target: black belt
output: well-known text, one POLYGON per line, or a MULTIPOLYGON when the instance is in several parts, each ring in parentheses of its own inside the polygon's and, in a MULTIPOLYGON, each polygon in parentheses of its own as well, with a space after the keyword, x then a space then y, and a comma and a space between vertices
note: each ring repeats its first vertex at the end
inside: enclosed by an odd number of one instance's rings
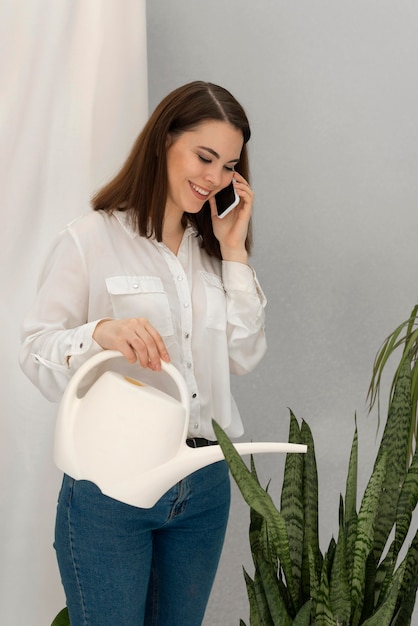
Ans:
POLYGON ((215 445, 219 442, 206 439, 206 438, 197 437, 195 438, 188 438, 186 439, 186 443, 189 447, 196 448, 213 445, 215 445))

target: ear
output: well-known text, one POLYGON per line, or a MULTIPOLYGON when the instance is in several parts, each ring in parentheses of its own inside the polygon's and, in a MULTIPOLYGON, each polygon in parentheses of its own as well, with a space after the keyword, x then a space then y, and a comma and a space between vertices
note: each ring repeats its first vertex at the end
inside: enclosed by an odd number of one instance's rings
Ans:
POLYGON ((166 138, 165 147, 167 149, 171 146, 173 142, 173 138, 171 134, 169 133, 168 133, 166 138))

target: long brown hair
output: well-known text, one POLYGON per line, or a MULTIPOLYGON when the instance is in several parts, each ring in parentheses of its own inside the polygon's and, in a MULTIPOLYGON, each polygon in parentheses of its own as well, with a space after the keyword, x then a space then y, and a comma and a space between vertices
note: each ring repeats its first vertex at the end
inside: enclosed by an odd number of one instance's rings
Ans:
MULTIPOLYGON (((167 179, 166 142, 169 134, 174 137, 194 128, 204 121, 213 120, 226 121, 242 132, 244 142, 239 161, 235 168, 245 179, 249 181, 249 169, 247 143, 251 135, 248 119, 242 107, 229 91, 217 85, 201 81, 194 81, 178 88, 166 96, 157 107, 136 140, 128 157, 118 174, 92 197, 92 209, 110 212, 117 210, 129 210, 132 218, 132 224, 140 235, 149 237, 154 236, 157 240, 161 241, 168 186, 167 179)), ((209 206, 207 202, 198 214, 185 213, 185 219, 194 224, 202 240, 202 244, 209 254, 221 258, 219 243, 213 233, 209 206)), ((251 223, 245 246, 250 253, 252 242, 251 223)))

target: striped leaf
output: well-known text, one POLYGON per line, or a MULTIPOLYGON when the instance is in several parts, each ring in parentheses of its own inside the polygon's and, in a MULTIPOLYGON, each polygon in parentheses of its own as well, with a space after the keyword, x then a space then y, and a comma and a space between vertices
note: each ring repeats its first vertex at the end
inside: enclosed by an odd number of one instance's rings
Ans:
POLYGON ((404 362, 395 386, 382 439, 377 456, 376 463, 378 463, 382 455, 387 451, 386 476, 381 495, 375 529, 374 552, 376 563, 380 559, 388 538, 396 519, 396 509, 403 482, 406 474, 406 464, 411 407, 411 373, 410 362, 407 358, 404 362))
POLYGON ((250 546, 253 558, 254 563, 255 565, 257 554, 265 550, 263 543, 266 539, 261 536, 263 524, 265 525, 264 517, 251 507, 250 510, 250 521, 249 536, 250 546))
POLYGON ((406 477, 405 478, 399 498, 396 516, 396 528, 394 544, 394 553, 396 557, 403 544, 409 529, 413 513, 418 501, 418 449, 417 447, 406 477))
POLYGON ((396 563, 396 561, 393 556, 393 549, 394 545, 393 541, 383 561, 379 565, 376 573, 374 595, 374 607, 379 606, 384 600, 387 594, 390 582, 392 578, 396 563))
POLYGON ((318 600, 319 592, 319 576, 317 571, 316 562, 313 551, 309 546, 308 549, 308 555, 310 571, 310 580, 309 578, 310 586, 311 613, 313 617, 316 612, 316 608, 318 600))
POLYGON ((360 620, 365 588, 366 563, 369 556, 373 549, 374 537, 374 530, 376 515, 378 508, 380 494, 385 476, 386 458, 385 452, 376 463, 372 474, 365 491, 362 501, 358 517, 357 533, 354 548, 353 569, 351 587, 351 594, 353 614, 353 621, 352 626, 357 626, 360 620))
POLYGON ((263 577, 258 567, 256 567, 254 575, 254 587, 258 613, 262 626, 274 626, 273 618, 270 612, 268 601, 266 596, 265 589, 263 582, 263 577))
POLYGON ((318 579, 320 574, 322 565, 322 556, 319 546, 318 515, 318 478, 314 443, 311 431, 307 423, 303 420, 301 428, 301 442, 307 445, 307 452, 304 457, 303 492, 304 516, 303 557, 302 564, 302 595, 303 601, 307 601, 310 597, 310 589, 311 567, 314 566, 318 579), (311 560, 312 558, 314 563, 310 562, 309 551, 312 551, 311 560))
POLYGON ((374 614, 363 622, 363 626, 390 626, 393 618, 396 607, 401 581, 402 579, 404 566, 402 565, 398 570, 392 581, 391 587, 388 595, 385 601, 374 614))
POLYGON ((374 558, 373 551, 368 556, 365 567, 365 584, 363 602, 361 615, 362 621, 374 614, 376 604, 375 598, 376 586, 377 564, 374 558))
POLYGON ((256 595, 255 584, 253 580, 244 569, 244 577, 246 585, 250 609, 250 626, 263 626, 263 624, 260 617, 256 595))
POLYGON ((375 584, 375 607, 382 603, 384 597, 387 591, 389 582, 392 578, 396 563, 393 557, 393 541, 384 559, 379 563, 379 567, 377 568, 375 584))
POLYGON ((271 564, 264 559, 262 554, 259 554, 257 560, 257 568, 260 575, 260 579, 263 586, 264 594, 268 609, 268 613, 266 609, 264 614, 270 616, 273 626, 291 626, 292 620, 287 611, 287 609, 280 592, 276 572, 271 568, 271 564))
POLYGON ((323 563, 319 588, 316 606, 315 621, 316 626, 335 626, 335 622, 331 607, 329 586, 328 579, 328 555, 324 556, 323 563))
POLYGON ((251 509, 250 539, 252 548, 253 558, 256 570, 260 575, 264 591, 265 600, 268 606, 273 622, 275 622, 276 613, 280 615, 284 624, 291 609, 291 604, 287 588, 278 578, 278 564, 276 555, 272 553, 272 545, 269 540, 268 535, 268 527, 264 518, 251 509))
POLYGON ((399 611, 395 620, 393 626, 409 626, 411 623, 411 617, 414 609, 418 585, 418 531, 417 531, 404 559, 405 567, 404 573, 399 593, 398 603, 399 611))
POLYGON ((346 560, 348 576, 351 585, 351 579, 354 551, 354 547, 357 530, 357 493, 358 471, 358 431, 355 415, 355 431, 351 448, 349 464, 346 483, 346 489, 344 505, 345 511, 345 531, 346 553, 346 560))
POLYGON ((340 525, 339 534, 332 565, 330 581, 330 600, 333 614, 336 621, 340 626, 348 626, 351 613, 351 600, 346 557, 346 544, 343 520, 340 525))
POLYGON ((213 420, 214 430, 232 475, 246 503, 265 518, 268 528, 269 539, 274 546, 274 550, 279 557, 281 566, 285 575, 290 597, 294 608, 298 606, 298 594, 294 582, 286 525, 282 516, 275 506, 269 494, 264 491, 247 467, 223 429, 213 420))
MULTIPOLYGON (((296 588, 300 588, 302 560, 304 525, 303 494, 303 475, 304 455, 294 454, 287 454, 286 459, 283 483, 281 495, 281 504, 280 509, 286 524, 289 540, 289 546, 294 580, 296 588)), ((294 415, 290 410, 289 443, 301 443, 299 425, 294 415)))
POLYGON ((410 428, 408 440, 408 462, 412 459, 414 446, 414 442, 418 444, 418 358, 416 352, 412 360, 412 365, 411 396, 411 413, 410 428))

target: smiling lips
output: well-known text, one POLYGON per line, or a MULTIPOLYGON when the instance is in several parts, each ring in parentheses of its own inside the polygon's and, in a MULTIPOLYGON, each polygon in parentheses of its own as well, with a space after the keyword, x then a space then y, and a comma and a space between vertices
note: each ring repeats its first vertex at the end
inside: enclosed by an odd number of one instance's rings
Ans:
POLYGON ((190 182, 190 185, 196 196, 200 199, 206 199, 209 195, 210 191, 209 191, 194 184, 190 182))

